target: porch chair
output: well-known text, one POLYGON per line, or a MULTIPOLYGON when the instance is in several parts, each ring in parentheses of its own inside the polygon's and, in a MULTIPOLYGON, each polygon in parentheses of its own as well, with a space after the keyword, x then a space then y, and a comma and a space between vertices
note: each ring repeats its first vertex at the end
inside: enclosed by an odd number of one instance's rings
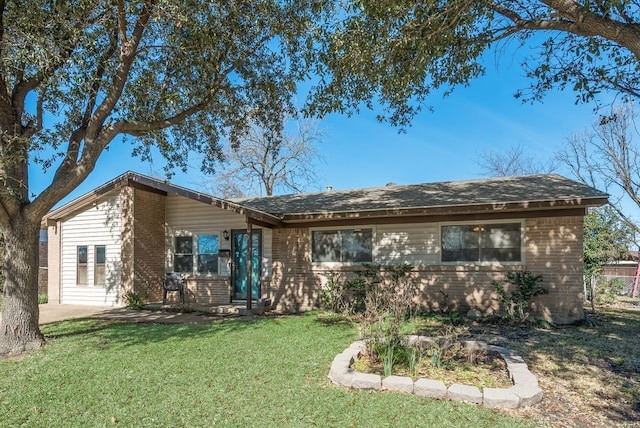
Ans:
POLYGON ((166 274, 165 279, 163 285, 163 305, 167 304, 166 303, 167 293, 170 291, 179 292, 181 300, 184 305, 185 299, 184 295, 185 293, 184 285, 181 278, 176 272, 170 272, 166 274))

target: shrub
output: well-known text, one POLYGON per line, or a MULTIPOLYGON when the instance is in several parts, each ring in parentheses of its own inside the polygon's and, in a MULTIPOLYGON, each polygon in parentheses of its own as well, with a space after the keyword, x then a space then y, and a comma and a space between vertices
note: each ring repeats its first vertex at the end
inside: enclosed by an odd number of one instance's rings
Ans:
POLYGON ((595 302, 601 304, 610 304, 615 302, 617 296, 622 295, 624 291, 625 287, 624 281, 622 279, 615 277, 611 278, 602 278, 598 281, 597 286, 595 292, 595 302))
POLYGON ((409 363, 412 358, 415 364, 416 355, 411 355, 411 349, 405 345, 402 330, 407 318, 412 312, 413 287, 407 278, 413 267, 408 264, 382 267, 378 265, 364 263, 351 279, 343 280, 339 274, 333 271, 329 273, 327 282, 320 295, 323 308, 338 313, 360 314, 360 334, 367 342, 367 350, 370 358, 383 362, 386 372, 390 372, 393 365, 399 362, 409 363))
POLYGON ((385 371, 390 373, 394 364, 409 361, 409 349, 404 342, 404 334, 402 327, 411 312, 414 290, 412 284, 407 278, 413 267, 406 263, 401 265, 386 267, 384 271, 379 265, 364 264, 361 270, 357 272, 355 281, 364 291, 364 311, 361 321, 360 335, 367 340, 370 357, 383 359, 385 365, 385 371))
POLYGON ((336 272, 331 271, 328 275, 328 279, 326 285, 320 291, 321 307, 326 310, 338 313, 343 312, 345 304, 343 287, 336 272))
POLYGON ((39 293, 38 296, 38 304, 44 304, 48 303, 48 295, 45 293, 39 293))
POLYGON ((343 281, 340 274, 331 270, 328 275, 328 279, 324 288, 320 291, 321 303, 322 308, 332 312, 346 314, 351 314, 362 311, 364 306, 364 283, 358 277, 348 281, 343 281))
POLYGON ((507 312, 507 316, 512 320, 519 322, 524 322, 529 316, 528 310, 532 298, 536 296, 549 293, 547 289, 538 284, 543 281, 542 275, 535 275, 528 271, 520 271, 516 272, 507 272, 507 280, 499 282, 492 282, 495 288, 501 302, 505 305, 507 312), (505 290, 505 284, 509 284, 510 294, 505 290))
POLYGON ((124 299, 127 303, 126 308, 134 310, 139 310, 144 309, 145 305, 143 299, 139 294, 135 292, 130 290, 125 293, 124 299))

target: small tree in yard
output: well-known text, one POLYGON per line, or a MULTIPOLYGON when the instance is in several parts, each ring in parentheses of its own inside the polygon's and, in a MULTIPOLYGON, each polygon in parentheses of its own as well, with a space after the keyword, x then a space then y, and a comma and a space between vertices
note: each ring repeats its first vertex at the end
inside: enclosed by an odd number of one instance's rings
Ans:
POLYGON ((3 308, 0 329, 0 354, 16 353, 42 346, 44 339, 38 327, 38 239, 41 217, 89 176, 102 152, 117 138, 130 143, 134 154, 149 160, 153 146, 167 159, 167 171, 177 166, 185 169, 190 151, 204 153, 203 169, 210 171, 220 157, 219 139, 224 135, 234 143, 246 129, 248 116, 267 128, 281 129, 282 112, 291 110, 297 82, 308 76, 311 28, 324 10, 314 2, 248 1, 183 1, 151 0, 132 2, 121 0, 108 1, 24 1, 0 0, 0 225, 5 239, 3 308), (53 170, 51 183, 38 195, 32 195, 29 188, 29 164, 38 163, 46 170, 53 170))
POLYGON ((634 235, 634 231, 628 223, 620 218, 609 205, 598 209, 590 209, 584 220, 584 272, 585 282, 589 288, 589 300, 591 301, 592 311, 595 310, 594 298, 597 294, 594 288, 594 284, 602 272, 605 264, 617 260, 622 260, 626 257, 634 235))
POLYGON ((521 145, 517 145, 510 148, 506 151, 499 151, 495 149, 489 149, 482 152, 479 156, 477 163, 484 175, 492 177, 496 176, 501 177, 537 174, 551 174, 558 168, 554 160, 543 162, 534 158, 526 153, 525 148, 521 145))

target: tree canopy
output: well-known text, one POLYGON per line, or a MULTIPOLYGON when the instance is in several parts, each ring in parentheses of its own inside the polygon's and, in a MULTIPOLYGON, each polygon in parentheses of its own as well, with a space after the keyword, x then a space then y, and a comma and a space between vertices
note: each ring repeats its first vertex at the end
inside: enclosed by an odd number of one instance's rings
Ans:
POLYGON ((210 167, 219 156, 218 140, 227 133, 232 139, 245 128, 248 114, 266 126, 279 126, 281 111, 290 108, 290 101, 305 71, 304 49, 300 46, 316 14, 308 2, 248 1, 209 2, 193 1, 97 2, 88 0, 73 2, 39 0, 25 6, 22 2, 0 1, 0 126, 2 130, 0 172, 5 191, 0 192, 0 224, 5 226, 9 219, 6 212, 25 205, 28 199, 25 165, 30 159, 56 169, 54 182, 25 209, 38 218, 88 175, 104 148, 120 134, 130 138, 134 153, 146 158, 154 144, 167 159, 168 168, 183 167, 189 150, 205 153, 205 167, 210 167))
POLYGON ((522 65, 531 82, 530 88, 519 88, 515 95, 526 100, 539 100, 550 89, 570 89, 576 91, 577 101, 591 101, 603 91, 635 97, 640 96, 640 24, 640 9, 637 1, 468 1, 361 0, 348 2, 346 13, 333 23, 330 33, 320 44, 319 82, 314 88, 313 104, 308 105, 311 112, 320 113, 329 110, 353 113, 363 106, 371 107, 380 102, 384 109, 379 118, 401 126, 408 125, 414 115, 424 107, 428 96, 438 88, 447 93, 456 85, 467 85, 476 77, 484 73, 484 55, 493 48, 497 53, 507 42, 527 47, 527 55, 522 65))
POLYGON ((282 112, 289 110, 299 81, 308 73, 311 29, 320 18, 322 4, 313 1, 235 0, 214 2, 197 0, 96 1, 0 0, 0 223, 5 239, 3 308, 0 329, 0 353, 17 352, 43 343, 38 327, 37 292, 37 240, 42 216, 89 175, 101 154, 117 136, 126 138, 135 154, 147 159, 153 146, 167 159, 167 168, 184 167, 190 151, 203 152, 204 168, 209 170, 220 156, 219 140, 223 135, 233 141, 245 131, 248 116, 267 128, 281 129, 282 112), (38 196, 29 194, 28 165, 33 162, 53 171, 53 180, 38 196))
POLYGON ((585 218, 584 227, 584 254, 585 274, 589 277, 600 274, 604 264, 618 260, 624 260, 627 256, 632 243, 633 231, 627 224, 620 219, 610 207, 606 206, 598 209, 591 209, 585 218))

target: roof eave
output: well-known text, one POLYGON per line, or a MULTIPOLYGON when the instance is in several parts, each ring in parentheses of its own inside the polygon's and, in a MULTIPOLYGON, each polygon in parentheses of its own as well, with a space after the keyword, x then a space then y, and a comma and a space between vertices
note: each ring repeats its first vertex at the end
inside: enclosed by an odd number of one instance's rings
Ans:
POLYGON ((287 214, 283 215, 283 221, 287 223, 299 223, 323 220, 331 220, 355 218, 368 218, 418 216, 459 215, 470 214, 504 212, 517 212, 541 210, 567 209, 580 207, 601 206, 608 202, 608 197, 594 197, 592 198, 580 198, 546 201, 531 201, 512 203, 501 203, 466 205, 439 206, 433 207, 403 208, 334 212, 287 214))

